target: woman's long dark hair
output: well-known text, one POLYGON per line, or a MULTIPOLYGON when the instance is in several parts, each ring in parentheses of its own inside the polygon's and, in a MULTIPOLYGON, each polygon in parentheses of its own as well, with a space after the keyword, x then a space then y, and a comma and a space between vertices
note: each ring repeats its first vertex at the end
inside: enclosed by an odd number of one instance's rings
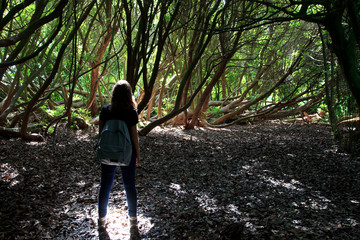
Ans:
POLYGON ((115 111, 131 109, 136 109, 136 103, 134 98, 132 94, 132 89, 129 83, 125 80, 120 80, 114 85, 112 93, 111 104, 111 111, 115 111))

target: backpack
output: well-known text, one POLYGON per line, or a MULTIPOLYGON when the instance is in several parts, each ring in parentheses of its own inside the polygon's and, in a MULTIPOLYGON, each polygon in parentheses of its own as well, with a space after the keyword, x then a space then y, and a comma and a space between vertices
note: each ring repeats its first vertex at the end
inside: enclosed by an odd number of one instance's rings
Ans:
POLYGON ((132 152, 132 146, 130 136, 127 125, 124 121, 116 119, 107 120, 100 136, 97 146, 97 158, 101 163, 109 165, 126 166, 130 164, 132 152))

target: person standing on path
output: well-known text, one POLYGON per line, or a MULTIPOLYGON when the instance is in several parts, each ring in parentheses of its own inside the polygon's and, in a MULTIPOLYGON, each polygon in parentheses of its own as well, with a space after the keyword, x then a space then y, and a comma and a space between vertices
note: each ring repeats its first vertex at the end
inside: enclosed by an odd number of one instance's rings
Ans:
MULTIPOLYGON (((135 183, 135 178, 136 166, 140 163, 139 145, 137 129, 138 117, 135 100, 133 96, 130 84, 124 80, 120 80, 114 85, 112 95, 111 104, 103 107, 100 114, 99 131, 100 135, 106 122, 111 119, 119 119, 124 121, 127 125, 132 143, 132 157, 129 166, 120 166, 128 207, 128 213, 130 220, 130 239, 140 239, 140 236, 137 225, 137 193, 135 183)), ((110 192, 112 188, 117 166, 111 165, 101 164, 101 182, 98 199, 99 218, 98 222, 99 234, 101 230, 106 230, 106 218, 110 192)))

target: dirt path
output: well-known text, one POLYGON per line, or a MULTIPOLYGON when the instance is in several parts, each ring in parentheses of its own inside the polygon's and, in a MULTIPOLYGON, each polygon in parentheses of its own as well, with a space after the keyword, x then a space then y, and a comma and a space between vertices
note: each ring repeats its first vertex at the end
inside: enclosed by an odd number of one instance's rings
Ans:
MULTIPOLYGON (((360 158, 341 153, 332 144, 330 129, 322 125, 280 124, 268 123, 249 126, 235 126, 228 129, 210 129, 200 128, 190 131, 179 128, 157 128, 146 137, 140 137, 142 161, 137 173, 140 229, 144 239, 226 239, 231 235, 236 239, 299 239, 360 239, 360 158)), ((96 209, 99 169, 93 158, 94 132, 74 132, 63 130, 55 137, 49 137, 45 143, 27 143, 17 139, 0 139, 1 180, 0 211, 0 239, 98 239, 95 223, 97 218, 96 209)), ((125 198, 119 173, 111 198, 109 217, 111 221, 108 231, 111 239, 128 239, 128 231, 125 198)))

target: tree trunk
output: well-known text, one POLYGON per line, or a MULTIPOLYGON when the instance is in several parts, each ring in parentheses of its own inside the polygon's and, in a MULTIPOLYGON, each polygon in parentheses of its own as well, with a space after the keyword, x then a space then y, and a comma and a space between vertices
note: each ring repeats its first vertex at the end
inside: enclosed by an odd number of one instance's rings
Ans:
POLYGON ((233 56, 238 48, 238 44, 240 40, 242 33, 242 31, 238 31, 236 35, 236 37, 230 50, 227 51, 224 49, 228 49, 224 46, 224 44, 228 44, 222 41, 221 44, 223 46, 222 59, 216 72, 211 81, 204 91, 199 101, 197 106, 194 111, 193 115, 192 120, 188 126, 186 127, 189 129, 193 129, 196 124, 197 124, 199 117, 202 112, 202 110, 206 100, 209 100, 209 95, 211 94, 212 90, 216 83, 220 80, 224 73, 227 65, 230 60, 233 56))
POLYGON ((349 32, 346 32, 342 23, 343 12, 333 11, 329 13, 325 21, 325 26, 331 37, 332 41, 332 45, 334 52, 338 58, 339 62, 345 78, 348 84, 349 88, 353 95, 356 100, 358 106, 360 106, 360 79, 359 66, 360 62, 357 56, 359 46, 357 46, 355 32, 351 29, 349 29, 349 32))
POLYGON ((230 58, 226 58, 228 59, 224 59, 220 64, 216 72, 211 81, 202 94, 202 95, 199 101, 198 102, 193 114, 191 122, 190 122, 186 128, 189 129, 193 129, 197 123, 198 121, 199 116, 202 110, 206 100, 209 99, 209 95, 210 95, 212 90, 215 85, 219 80, 223 74, 226 68, 226 66, 230 58))
POLYGON ((97 0, 93 0, 88 6, 80 18, 77 25, 75 26, 74 27, 70 33, 61 46, 52 70, 50 74, 41 87, 37 92, 33 98, 29 103, 24 113, 21 129, 20 133, 22 138, 28 140, 42 140, 42 137, 32 136, 27 134, 27 124, 31 113, 33 109, 33 108, 39 99, 40 97, 49 86, 55 77, 57 73, 63 56, 67 48, 67 47, 73 39, 76 32, 89 13, 96 1, 97 0))
POLYGON ((98 66, 101 62, 107 48, 112 39, 114 34, 118 31, 118 27, 113 30, 113 29, 110 22, 109 24, 105 34, 104 35, 100 46, 96 54, 96 59, 90 63, 91 68, 94 68, 91 72, 91 86, 89 103, 88 107, 90 110, 92 116, 94 117, 98 112, 98 107, 96 99, 97 93, 98 88, 101 77, 99 73, 99 66, 98 66))
MULTIPOLYGON (((289 68, 287 72, 280 78, 278 82, 267 91, 262 94, 255 99, 251 101, 239 109, 235 111, 225 115, 219 118, 215 121, 215 124, 220 124, 227 120, 228 119, 237 115, 240 114, 246 110, 251 106, 256 103, 264 99, 268 96, 279 86, 285 81, 290 74, 292 74, 296 67, 300 61, 301 57, 301 53, 297 58, 292 64, 289 68)), ((306 45, 309 46, 309 43, 306 45)))

